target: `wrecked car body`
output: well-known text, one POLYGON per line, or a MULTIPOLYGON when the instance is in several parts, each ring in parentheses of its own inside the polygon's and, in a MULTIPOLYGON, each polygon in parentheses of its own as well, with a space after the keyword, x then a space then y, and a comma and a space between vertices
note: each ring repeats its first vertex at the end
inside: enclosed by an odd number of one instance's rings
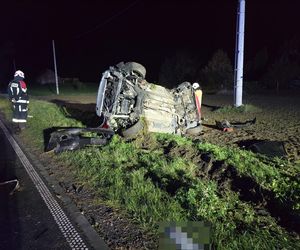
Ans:
POLYGON ((101 125, 97 128, 91 129, 96 133, 100 135, 100 139, 91 139, 83 138, 79 135, 87 129, 73 129, 57 131, 51 134, 48 150, 55 149, 55 152, 60 152, 66 150, 74 150, 86 145, 104 145, 115 132, 125 137, 130 138, 137 136, 141 131, 167 133, 183 135, 188 134, 198 134, 202 131, 201 120, 201 105, 202 91, 197 95, 195 90, 190 82, 183 82, 177 87, 171 90, 159 85, 149 83, 145 80, 146 70, 142 65, 135 62, 120 62, 118 65, 112 66, 102 74, 101 80, 99 84, 96 103, 96 113, 99 117, 101 121, 101 125))
POLYGON ((99 87, 96 108, 96 112, 99 117, 104 117, 104 123, 114 130, 127 135, 126 131, 143 120, 143 127, 149 132, 156 132, 176 134, 182 135, 188 133, 189 129, 193 129, 198 128, 199 133, 201 130, 201 120, 200 113, 197 109, 192 85, 188 82, 181 83, 177 88, 170 90, 162 86, 149 83, 145 80, 146 69, 138 63, 132 62, 124 63, 122 62, 104 72, 99 87))

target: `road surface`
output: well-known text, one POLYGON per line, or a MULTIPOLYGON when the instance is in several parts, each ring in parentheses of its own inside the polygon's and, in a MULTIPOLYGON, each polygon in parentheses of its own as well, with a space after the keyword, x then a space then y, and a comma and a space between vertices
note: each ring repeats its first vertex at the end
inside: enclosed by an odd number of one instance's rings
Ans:
POLYGON ((0 185, 0 249, 10 250, 11 249, 91 249, 79 232, 80 232, 69 219, 69 218, 46 186, 43 180, 35 170, 14 140, 8 133, 0 119, 0 183, 17 178, 20 184, 20 188, 12 194, 10 194, 16 184, 12 183, 4 185, 0 185), (14 150, 11 144, 13 144, 14 150))

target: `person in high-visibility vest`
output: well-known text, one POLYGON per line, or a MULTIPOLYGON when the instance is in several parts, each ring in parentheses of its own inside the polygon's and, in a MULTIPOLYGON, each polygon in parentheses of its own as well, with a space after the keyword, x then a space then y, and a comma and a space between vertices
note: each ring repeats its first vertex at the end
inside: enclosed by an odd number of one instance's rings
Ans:
POLYGON ((25 78, 24 74, 21 70, 17 70, 14 75, 14 79, 9 83, 8 88, 8 95, 13 107, 13 116, 12 121, 14 125, 15 123, 20 130, 24 129, 27 121, 27 117, 28 109, 29 98, 27 92, 27 87, 25 81, 24 83, 24 78, 25 78))
POLYGON ((199 83, 196 82, 192 84, 193 90, 194 88, 195 102, 196 102, 198 117, 200 123, 201 121, 201 112, 202 96, 202 91, 199 83))

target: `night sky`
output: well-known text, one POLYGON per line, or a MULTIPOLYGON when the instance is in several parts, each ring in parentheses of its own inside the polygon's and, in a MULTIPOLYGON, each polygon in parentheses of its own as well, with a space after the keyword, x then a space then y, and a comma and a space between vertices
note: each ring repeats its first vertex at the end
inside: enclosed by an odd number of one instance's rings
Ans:
MULTIPOLYGON (((158 1, 154 0, 66 1, 5 1, 1 2, 0 71, 0 81, 3 85, 10 78, 14 71, 13 61, 15 60, 16 68, 25 71, 28 83, 35 78, 37 74, 47 68, 53 69, 52 40, 55 39, 59 75, 63 77, 78 77, 84 81, 92 81, 97 82, 106 68, 121 61, 136 61, 142 63, 147 69, 147 81, 157 81, 160 67, 165 58, 174 55, 178 50, 187 49, 207 63, 213 52, 219 49, 226 50, 233 63, 235 44, 235 39, 237 0, 222 0, 218 1, 206 0, 158 1)), ((276 53, 284 41, 297 37, 300 33, 300 1, 284 0, 265 1, 261 0, 246 0, 245 53, 245 60, 250 59, 259 50, 266 47, 271 55, 276 53)))

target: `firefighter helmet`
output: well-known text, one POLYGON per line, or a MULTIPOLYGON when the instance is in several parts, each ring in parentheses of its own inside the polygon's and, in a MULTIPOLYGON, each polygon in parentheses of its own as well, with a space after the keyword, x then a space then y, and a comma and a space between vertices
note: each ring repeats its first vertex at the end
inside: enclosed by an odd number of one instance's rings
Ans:
POLYGON ((200 87, 199 83, 196 82, 192 84, 193 89, 195 89, 195 90, 200 88, 200 87))
POLYGON ((24 74, 21 70, 17 70, 14 75, 14 77, 19 76, 23 78, 25 78, 24 74))

